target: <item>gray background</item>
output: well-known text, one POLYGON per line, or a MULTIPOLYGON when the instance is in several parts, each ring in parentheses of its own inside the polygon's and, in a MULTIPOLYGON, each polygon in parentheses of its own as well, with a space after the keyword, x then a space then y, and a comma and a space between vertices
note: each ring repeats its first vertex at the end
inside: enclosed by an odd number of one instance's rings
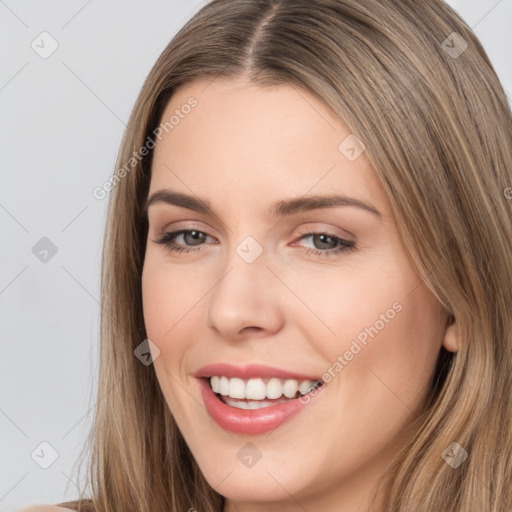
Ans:
MULTIPOLYGON (((204 1, 56 1, 39 2, 0 0, 0 144, 0 191, 1 261, 0 284, 0 391, 0 511, 8 511, 33 503, 55 503, 76 497, 74 464, 91 425, 95 397, 98 361, 100 260, 107 201, 93 198, 92 191, 111 177, 121 138, 132 107, 148 71, 175 32, 203 5, 204 1), (47 59, 39 55, 50 50, 54 40, 59 46, 47 59), (42 237, 47 237, 58 251, 53 255, 42 237), (51 36, 39 36, 45 30, 51 36)), ((512 95, 512 0, 452 0, 448 1, 475 30, 495 66, 510 99, 512 95)))

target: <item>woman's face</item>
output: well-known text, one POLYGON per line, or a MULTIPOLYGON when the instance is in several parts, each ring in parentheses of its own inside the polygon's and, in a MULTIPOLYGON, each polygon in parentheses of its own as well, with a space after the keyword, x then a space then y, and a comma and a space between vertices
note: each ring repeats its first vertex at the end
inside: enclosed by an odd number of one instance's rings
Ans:
POLYGON ((209 484, 228 499, 226 510, 325 510, 366 510, 368 494, 404 442, 407 426, 417 417, 428 391, 445 333, 442 309, 411 264, 398 233, 386 196, 364 150, 348 129, 320 100, 295 86, 263 87, 239 80, 198 80, 176 91, 165 111, 161 123, 168 123, 155 147, 149 196, 159 191, 189 196, 189 201, 172 195, 156 197, 148 207, 149 230, 142 280, 145 326, 153 347, 155 372, 168 405, 192 453, 209 484), (301 398, 275 397, 307 392, 307 380, 321 379, 325 384, 301 398), (210 375, 216 390, 233 395, 228 406, 210 388, 210 375), (337 195, 345 200, 315 203, 310 199, 337 195), (168 238, 167 245, 155 242, 166 233, 189 230, 168 238))

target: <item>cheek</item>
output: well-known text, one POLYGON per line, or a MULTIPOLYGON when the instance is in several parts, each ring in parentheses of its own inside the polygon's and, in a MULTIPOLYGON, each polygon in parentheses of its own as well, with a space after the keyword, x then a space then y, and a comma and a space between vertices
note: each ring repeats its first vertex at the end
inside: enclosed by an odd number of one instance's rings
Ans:
POLYGON ((163 340, 169 338, 174 334, 173 330, 184 327, 193 315, 193 309, 205 293, 204 282, 195 276, 183 271, 178 267, 170 268, 161 258, 148 254, 145 261, 141 279, 144 320, 148 337, 163 340))
POLYGON ((205 421, 207 420, 204 409, 197 406, 197 402, 190 399, 189 393, 184 392, 183 384, 187 381, 186 369, 192 367, 188 363, 189 359, 194 360, 196 349, 190 342, 191 334, 197 331, 197 318, 194 318, 194 307, 205 292, 194 288, 194 281, 175 269, 171 269, 157 257, 147 254, 141 278, 144 320, 147 337, 159 348, 160 354, 154 361, 155 373, 172 414, 180 426, 184 424, 188 418, 202 416, 205 421))
POLYGON ((308 314, 295 317, 310 340, 316 340, 316 347, 326 362, 324 379, 350 402, 355 399, 354 406, 361 397, 372 402, 371 407, 382 408, 383 405, 400 410, 418 406, 427 392, 441 346, 440 309, 437 300, 408 265, 385 265, 385 260, 380 268, 365 268, 364 272, 354 268, 342 275, 303 276, 297 281, 296 294, 306 299, 307 304, 317 315, 308 314))
POLYGON ((332 362, 327 371, 330 379, 330 384, 349 410, 360 410, 361 427, 378 418, 382 428, 388 427, 390 433, 409 421, 422 407, 430 386, 441 343, 440 331, 438 327, 435 303, 426 292, 423 297, 400 297, 399 301, 391 302, 397 295, 383 296, 381 301, 368 301, 363 302, 365 313, 355 318, 346 318, 347 336, 341 336, 330 358, 332 362), (367 311, 374 311, 369 319, 367 311))
POLYGON ((347 295, 338 297, 333 308, 323 311, 325 320, 336 331, 336 336, 323 336, 322 346, 317 345, 327 363, 323 377, 327 382, 326 392, 332 435, 345 439, 352 439, 357 444, 355 432, 359 432, 361 444, 355 448, 361 461, 386 448, 390 440, 399 440, 409 424, 418 415, 427 394, 441 344, 438 322, 437 302, 426 289, 418 288, 411 295, 408 283, 395 280, 386 287, 350 286, 345 287, 347 295))
POLYGON ((337 355, 349 350, 353 341, 357 341, 363 348, 369 344, 369 340, 389 330, 389 326, 396 322, 405 301, 404 297, 412 287, 407 277, 402 274, 393 275, 384 261, 375 266, 370 263, 346 265, 339 268, 332 267, 320 270, 289 273, 283 275, 286 282, 292 284, 295 297, 291 295, 286 303, 288 317, 292 324, 298 324, 303 331, 308 333, 308 340, 315 341, 317 350, 321 351, 327 361, 335 362, 337 355))
POLYGON ((203 318, 205 312, 204 305, 205 295, 211 287, 205 276, 201 276, 192 270, 176 264, 171 266, 161 255, 155 252, 149 252, 146 257, 141 278, 144 320, 147 337, 159 348, 160 354, 154 361, 155 372, 172 413, 178 421, 183 422, 183 416, 206 413, 203 408, 193 409, 197 404, 196 400, 191 401, 188 392, 184 392, 183 386, 190 386, 193 380, 190 374, 191 369, 195 368, 208 349, 201 342, 202 338, 199 333, 205 322, 203 318))

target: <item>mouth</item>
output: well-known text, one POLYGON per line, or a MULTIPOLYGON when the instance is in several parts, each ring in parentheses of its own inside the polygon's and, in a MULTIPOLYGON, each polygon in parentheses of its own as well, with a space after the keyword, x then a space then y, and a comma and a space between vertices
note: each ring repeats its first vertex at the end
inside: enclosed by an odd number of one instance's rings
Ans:
POLYGON ((324 382, 319 379, 296 379, 272 377, 254 377, 243 379, 239 377, 230 377, 223 375, 196 376, 206 410, 211 418, 223 429, 234 433, 254 436, 269 432, 285 424, 297 415, 319 399, 320 391, 326 387, 324 382))
POLYGON ((299 373, 282 368, 259 364, 237 365, 220 362, 207 365, 198 370, 195 375, 205 407, 210 417, 223 429, 239 434, 256 435, 276 429, 319 400, 320 392, 327 386, 319 377, 309 374, 299 373))

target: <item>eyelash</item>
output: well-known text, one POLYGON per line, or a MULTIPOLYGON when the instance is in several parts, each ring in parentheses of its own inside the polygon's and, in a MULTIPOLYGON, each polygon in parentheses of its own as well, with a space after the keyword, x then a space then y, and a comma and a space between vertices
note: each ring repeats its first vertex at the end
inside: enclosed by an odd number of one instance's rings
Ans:
MULTIPOLYGON (((357 248, 354 242, 343 239, 327 232, 307 231, 309 232, 302 233, 299 240, 314 235, 326 235, 330 238, 339 243, 340 247, 323 251, 322 250, 307 248, 304 252, 307 254, 312 254, 320 256, 333 256, 339 253, 353 251, 357 248)), ((195 232, 209 236, 205 233, 201 231, 193 229, 183 229, 177 231, 164 233, 160 238, 154 241, 155 243, 164 245, 167 250, 179 253, 185 252, 186 253, 195 252, 202 249, 198 248, 186 248, 177 246, 170 241, 181 234, 195 232)))

